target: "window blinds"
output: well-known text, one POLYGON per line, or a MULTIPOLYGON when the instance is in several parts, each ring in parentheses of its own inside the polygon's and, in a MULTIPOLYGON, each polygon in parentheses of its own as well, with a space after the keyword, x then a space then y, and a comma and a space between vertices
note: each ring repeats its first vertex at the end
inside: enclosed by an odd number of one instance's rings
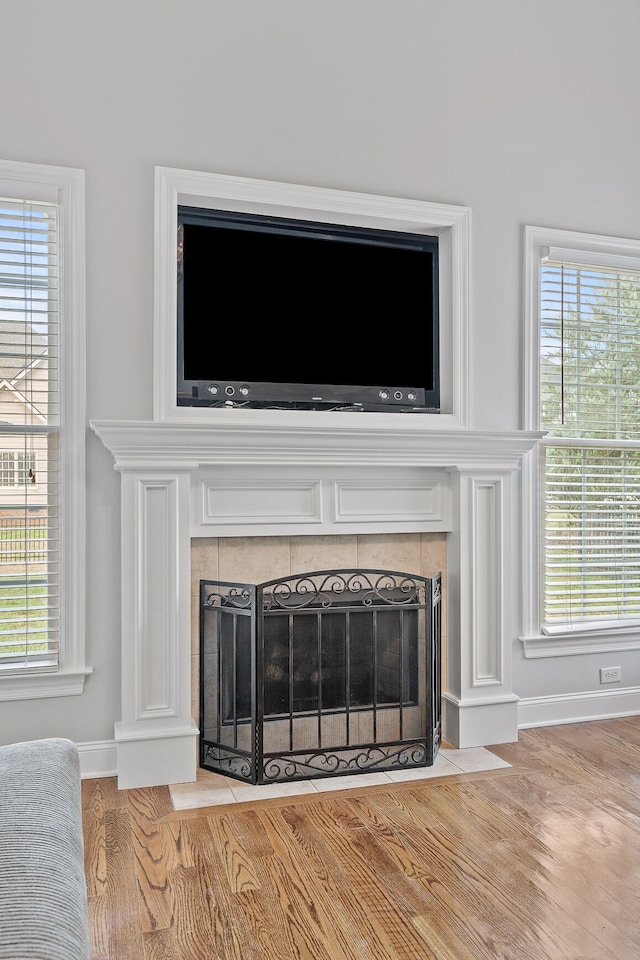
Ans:
POLYGON ((543 601, 546 630, 621 625, 640 617, 640 271, 548 260, 542 264, 540 295, 540 427, 549 432, 543 444, 545 501, 543 601))
POLYGON ((58 368, 58 268, 57 209, 55 204, 0 200, 0 671, 57 665, 59 645, 59 475, 58 368))

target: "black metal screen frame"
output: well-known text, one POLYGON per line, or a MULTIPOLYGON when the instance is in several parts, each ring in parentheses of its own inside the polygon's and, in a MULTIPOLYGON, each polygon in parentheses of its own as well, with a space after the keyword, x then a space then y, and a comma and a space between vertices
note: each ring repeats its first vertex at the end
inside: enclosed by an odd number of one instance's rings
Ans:
POLYGON ((316 778, 432 765, 438 753, 441 734, 441 575, 430 578, 393 571, 363 569, 318 571, 269 581, 258 585, 206 580, 200 582, 200 767, 253 784, 316 778), (302 615, 317 618, 316 708, 294 710, 293 666, 295 617, 302 615), (324 709, 322 665, 323 616, 339 613, 345 624, 345 703, 324 709), (352 705, 351 669, 350 616, 366 612, 372 616, 372 701, 352 705), (400 654, 397 704, 388 699, 378 705, 379 683, 377 626, 380 612, 398 610, 400 654), (266 625, 271 617, 287 619, 289 648, 288 707, 280 713, 265 709, 265 686, 273 672, 273 650, 269 656, 266 625), (415 677, 406 677, 405 649, 414 635, 405 633, 405 622, 415 617, 415 677), (294 729, 305 722, 317 725, 317 745, 295 745, 294 729), (277 721, 282 725, 288 748, 265 746, 265 736, 277 721), (324 725, 332 722, 345 729, 344 742, 325 743, 324 725), (357 728, 358 714, 371 728, 374 736, 352 742, 352 728, 357 728), (384 737, 383 720, 394 723, 393 710, 398 712, 399 735, 384 737), (411 712, 411 736, 404 735, 404 716, 411 712), (410 693, 423 687, 419 703, 410 693))

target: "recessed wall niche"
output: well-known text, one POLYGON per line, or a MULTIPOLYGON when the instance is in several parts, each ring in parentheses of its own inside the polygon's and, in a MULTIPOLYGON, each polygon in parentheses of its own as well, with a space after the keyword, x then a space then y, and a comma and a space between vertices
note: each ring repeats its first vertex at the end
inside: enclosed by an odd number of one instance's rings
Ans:
MULTIPOLYGON (((468 426, 468 336, 470 237, 470 210, 464 207, 407 199, 169 168, 156 167, 155 185, 154 420, 214 422, 227 415, 226 409, 182 407, 177 404, 178 338, 178 292, 176 258, 178 246, 178 210, 193 208, 359 228, 436 237, 438 244, 438 289, 440 321, 440 416, 428 418, 442 420, 437 429, 468 426)), ((400 334, 405 324, 407 337, 420 318, 393 317, 388 320, 400 334)), ((317 423, 319 411, 294 410, 286 412, 301 424, 308 415, 317 423)), ((329 417, 362 416, 358 413, 336 413, 322 410, 321 414, 329 417)), ((371 413, 370 418, 407 417, 400 413, 371 413)), ((277 283, 286 284, 286 275, 280 274, 277 283)), ((232 411, 242 416, 245 410, 232 411)), ((270 410, 257 412, 269 415, 270 410)))

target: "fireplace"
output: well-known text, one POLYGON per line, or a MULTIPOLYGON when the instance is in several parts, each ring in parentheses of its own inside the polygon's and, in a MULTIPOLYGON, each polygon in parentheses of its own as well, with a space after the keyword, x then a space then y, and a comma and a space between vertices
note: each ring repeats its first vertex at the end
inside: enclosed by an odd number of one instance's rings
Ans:
MULTIPOLYGON (((115 727, 119 787, 123 788, 189 781, 196 777, 197 710, 191 710, 192 670, 199 656, 190 641, 191 609, 199 603, 191 594, 190 557, 192 539, 238 554, 236 564, 200 569, 200 577, 263 583, 267 577, 332 566, 393 567, 387 556, 374 559, 366 549, 354 559, 301 563, 298 543, 322 544, 327 536, 342 544, 365 536, 446 535, 446 684, 442 697, 443 737, 460 747, 516 741, 518 699, 511 689, 511 657, 514 628, 512 598, 518 595, 519 571, 514 528, 518 502, 517 473, 522 459, 539 438, 532 434, 489 434, 445 429, 443 419, 412 418, 399 415, 308 412, 285 412, 232 410, 215 424, 93 423, 112 455, 122 478, 122 717, 115 727), (291 564, 277 562, 254 577, 253 551, 245 545, 251 539, 282 542, 291 564)), ((394 567, 430 575, 441 566, 426 569, 408 561, 394 567)))
POLYGON ((200 581, 200 766, 254 784, 432 765, 440 742, 441 578, 370 569, 312 571, 256 585, 207 580, 200 581))

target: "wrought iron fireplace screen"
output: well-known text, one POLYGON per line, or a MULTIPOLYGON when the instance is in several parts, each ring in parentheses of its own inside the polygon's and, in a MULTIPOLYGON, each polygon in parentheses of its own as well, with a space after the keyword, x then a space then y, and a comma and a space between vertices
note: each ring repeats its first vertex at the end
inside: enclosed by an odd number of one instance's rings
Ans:
POLYGON ((314 778, 331 775, 432 765, 440 742, 440 575, 430 578, 390 571, 356 569, 314 572, 255 585, 204 580, 200 584, 200 762, 202 767, 253 783, 314 778))

